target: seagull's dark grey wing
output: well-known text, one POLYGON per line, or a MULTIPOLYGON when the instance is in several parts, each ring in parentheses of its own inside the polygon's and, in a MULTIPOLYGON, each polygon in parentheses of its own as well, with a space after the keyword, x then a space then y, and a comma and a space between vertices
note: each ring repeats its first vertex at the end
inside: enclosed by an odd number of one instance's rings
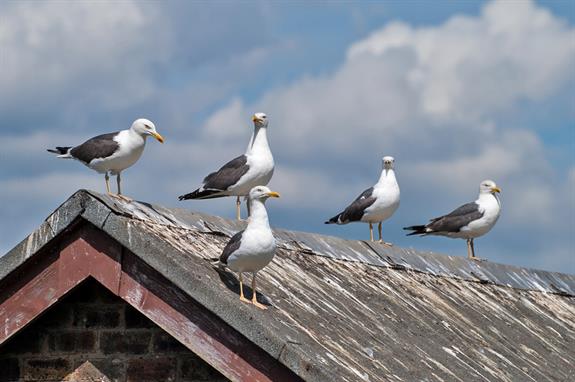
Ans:
POLYGON ((431 220, 432 221, 425 226, 433 231, 431 232, 459 232, 461 228, 467 226, 469 223, 482 217, 484 213, 479 211, 479 204, 472 202, 461 206, 448 214, 431 220))
POLYGON ((231 237, 229 241, 226 245, 220 257, 220 262, 227 265, 227 261, 230 256, 231 255, 236 251, 239 249, 244 231, 242 230, 231 237))
POLYGON ((113 138, 118 135, 118 132, 114 133, 110 133, 97 136, 88 140, 80 145, 75 147, 70 150, 70 155, 75 158, 87 164, 88 164, 95 159, 108 157, 115 153, 119 148, 119 144, 113 138))
POLYGON ((242 176, 249 170, 249 166, 247 164, 247 156, 242 155, 228 162, 217 171, 212 173, 205 177, 203 188, 209 190, 225 191, 229 187, 237 183, 242 176))
POLYGON ((190 193, 179 196, 179 200, 196 199, 206 199, 222 197, 221 192, 226 191, 231 186, 237 183, 242 176, 249 170, 249 166, 247 164, 247 156, 242 155, 228 162, 217 171, 210 174, 204 178, 202 186, 190 193))
POLYGON ((366 209, 374 203, 376 199, 373 195, 373 187, 372 187, 362 192, 362 194, 355 199, 344 211, 330 219, 330 220, 326 222, 327 224, 334 223, 344 224, 349 222, 358 221, 362 218, 366 209))

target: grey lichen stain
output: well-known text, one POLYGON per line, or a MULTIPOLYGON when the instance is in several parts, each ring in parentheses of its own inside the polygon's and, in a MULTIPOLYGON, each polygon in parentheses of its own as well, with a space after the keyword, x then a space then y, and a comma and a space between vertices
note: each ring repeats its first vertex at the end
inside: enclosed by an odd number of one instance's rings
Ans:
MULTIPOLYGON (((311 356, 320 364, 326 362, 337 370, 345 370, 341 381, 386 381, 419 380, 425 376, 434 375, 437 380, 498 380, 502 381, 527 380, 554 380, 548 376, 550 360, 548 354, 555 354, 552 361, 554 377, 567 378, 569 366, 575 364, 575 306, 573 298, 535 291, 522 290, 405 270, 396 270, 364 263, 311 255, 308 250, 299 252, 280 244, 276 258, 260 275, 261 289, 273 297, 285 325, 295 328, 305 334, 314 345, 307 344, 311 356), (419 372, 413 369, 412 359, 423 359, 419 372), (437 354, 437 348, 444 349, 443 354, 437 354)), ((207 259, 217 257, 225 244, 227 238, 171 226, 160 229, 152 222, 141 222, 144 228, 160 237, 184 255, 207 259)))
MULTIPOLYGON (((302 337, 297 344, 286 342, 286 347, 296 347, 319 367, 334 371, 342 381, 519 381, 575 380, 575 300, 573 296, 550 293, 549 283, 534 273, 484 267, 456 259, 437 260, 404 250, 405 257, 386 261, 357 242, 347 249, 343 240, 306 234, 301 237, 280 232, 279 247, 273 262, 258 274, 259 290, 273 299, 275 307, 259 318, 281 333, 299 332, 302 337)), ((165 211, 160 212, 139 204, 124 208, 131 214, 131 229, 145 232, 173 249, 170 255, 183 264, 209 260, 219 256, 231 233, 229 225, 218 231, 217 221, 188 224, 165 211)), ((219 282, 215 268, 202 267, 201 272, 215 282, 219 282)), ((238 296, 221 285, 223 295, 233 302, 238 296)), ((573 286, 553 281, 555 285, 567 290, 573 286)))

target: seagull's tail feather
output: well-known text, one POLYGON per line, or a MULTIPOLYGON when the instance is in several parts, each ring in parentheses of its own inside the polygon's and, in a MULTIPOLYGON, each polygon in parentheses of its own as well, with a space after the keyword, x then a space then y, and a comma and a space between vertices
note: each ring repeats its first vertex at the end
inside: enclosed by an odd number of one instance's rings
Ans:
POLYGON ((409 230, 414 231, 409 233, 408 232, 407 236, 416 235, 424 235, 428 233, 428 228, 424 225, 417 225, 413 226, 406 227, 402 228, 405 230, 409 230))
POLYGON ((47 151, 53 153, 58 154, 58 157, 61 158, 69 158, 73 157, 70 154, 70 149, 73 147, 56 147, 53 149, 47 149, 47 151))
POLYGON ((333 217, 327 221, 325 221, 325 224, 341 224, 340 218, 342 214, 343 213, 339 213, 339 214, 333 217))
POLYGON ((181 202, 182 200, 197 199, 207 199, 218 198, 226 196, 227 195, 220 195, 221 191, 215 190, 206 190, 196 189, 196 190, 190 193, 179 196, 178 198, 181 202))

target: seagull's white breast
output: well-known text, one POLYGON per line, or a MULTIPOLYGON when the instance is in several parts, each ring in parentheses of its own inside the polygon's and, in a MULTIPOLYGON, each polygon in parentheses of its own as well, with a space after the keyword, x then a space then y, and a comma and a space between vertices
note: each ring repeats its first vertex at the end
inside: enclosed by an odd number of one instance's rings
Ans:
POLYGON ((276 243, 272 233, 269 227, 248 227, 242 236, 240 248, 233 253, 227 260, 227 265, 231 270, 239 272, 257 272, 271 262, 274 256, 276 247, 276 243))
POLYGON ((479 211, 484 213, 481 218, 471 222, 465 227, 461 228, 461 232, 465 238, 475 238, 486 234, 491 230, 499 218, 501 209, 500 202, 495 195, 488 194, 479 198, 476 202, 479 206, 479 211))
POLYGON ((376 199, 374 203, 366 209, 364 214, 361 220, 365 222, 370 222, 372 223, 384 221, 392 216, 398 208, 400 203, 400 190, 394 176, 393 178, 385 181, 374 186, 373 195, 376 199))
POLYGON ((267 185, 273 176, 274 168, 274 161, 270 149, 267 147, 257 150, 254 149, 250 154, 247 154, 247 165, 249 166, 249 170, 242 176, 236 185, 230 187, 229 191, 231 195, 246 195, 254 187, 261 185, 267 185))
POLYGON ((88 164, 89 167, 99 172, 105 172, 110 171, 114 175, 123 170, 131 166, 139 159, 143 152, 146 141, 143 137, 129 130, 123 130, 113 139, 118 143, 119 147, 117 151, 112 155, 108 157, 95 159, 88 164))

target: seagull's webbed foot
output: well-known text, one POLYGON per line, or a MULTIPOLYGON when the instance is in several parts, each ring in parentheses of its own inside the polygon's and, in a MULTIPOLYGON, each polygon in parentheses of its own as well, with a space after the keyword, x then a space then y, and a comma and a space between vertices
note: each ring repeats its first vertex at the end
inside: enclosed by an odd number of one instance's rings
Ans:
POLYGON ((132 202, 133 200, 133 199, 122 194, 117 194, 117 196, 118 198, 127 202, 132 202))
POLYGON ((389 246, 393 246, 393 243, 384 241, 385 240, 381 239, 377 241, 379 242, 377 243, 379 243, 389 246))
POLYGON ((128 203, 133 201, 134 200, 126 196, 121 194, 117 194, 110 192, 108 194, 109 196, 123 201, 128 203))
POLYGON ((268 308, 267 306, 262 304, 258 302, 254 294, 254 297, 251 302, 252 304, 258 308, 263 310, 267 310, 268 308))
POLYGON ((240 301, 247 303, 251 303, 251 301, 249 299, 245 298, 243 291, 243 276, 241 271, 239 274, 240 293, 240 301))
POLYGON ((473 256, 468 259, 473 260, 479 262, 487 261, 488 260, 479 257, 473 256))
POLYGON ((253 273, 252 284, 252 291, 253 295, 252 296, 252 300, 251 300, 253 305, 260 309, 264 310, 268 309, 266 308, 268 307, 262 304, 257 301, 257 297, 256 280, 257 272, 255 272, 253 273))

